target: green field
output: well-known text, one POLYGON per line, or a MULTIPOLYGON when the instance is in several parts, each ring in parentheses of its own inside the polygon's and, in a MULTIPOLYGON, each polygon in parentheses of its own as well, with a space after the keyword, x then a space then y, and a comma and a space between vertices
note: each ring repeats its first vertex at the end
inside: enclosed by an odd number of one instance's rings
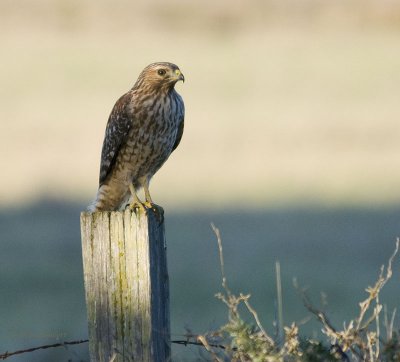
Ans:
MULTIPOLYGON (((204 333, 226 323, 227 310, 213 295, 221 289, 217 243, 210 227, 211 220, 220 228, 223 240, 226 272, 231 287, 235 292, 252 293, 251 300, 266 328, 272 334, 274 330, 272 324, 276 314, 275 260, 280 260, 282 271, 284 320, 287 325, 296 320, 303 335, 317 336, 321 327, 304 307, 292 284, 292 280, 295 276, 301 286, 306 286, 316 305, 320 305, 320 293, 325 293, 328 303, 325 310, 338 327, 358 314, 358 303, 366 296, 364 289, 375 282, 381 265, 385 263, 394 249, 395 240, 399 233, 400 209, 331 209, 305 207, 299 208, 266 209, 261 211, 191 212, 174 213, 166 209, 166 227, 171 296, 172 338, 181 339, 187 327, 195 333, 204 333)), ((0 285, 2 292, 0 303, 0 352, 39 345, 86 338, 87 334, 79 232, 79 213, 84 205, 50 202, 43 202, 28 208, 0 212, 1 243, 0 264, 0 285)), ((24 357, 15 357, 12 361, 87 361, 87 345, 36 352, 24 357)), ((380 299, 390 312, 398 305, 400 290, 399 282, 400 265, 396 259, 393 278, 384 289, 380 299)), ((174 361, 193 361, 200 356, 197 348, 176 346, 173 351, 174 361)))

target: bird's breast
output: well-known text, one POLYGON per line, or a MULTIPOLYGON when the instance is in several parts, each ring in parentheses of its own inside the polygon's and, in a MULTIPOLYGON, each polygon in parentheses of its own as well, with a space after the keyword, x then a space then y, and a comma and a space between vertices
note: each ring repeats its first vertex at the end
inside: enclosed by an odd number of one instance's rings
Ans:
POLYGON ((123 154, 124 159, 129 164, 129 168, 133 178, 155 173, 167 159, 171 153, 176 139, 180 120, 177 112, 175 103, 170 99, 166 98, 151 102, 146 100, 146 108, 143 103, 140 108, 134 113, 136 118, 129 132, 126 145, 123 154))

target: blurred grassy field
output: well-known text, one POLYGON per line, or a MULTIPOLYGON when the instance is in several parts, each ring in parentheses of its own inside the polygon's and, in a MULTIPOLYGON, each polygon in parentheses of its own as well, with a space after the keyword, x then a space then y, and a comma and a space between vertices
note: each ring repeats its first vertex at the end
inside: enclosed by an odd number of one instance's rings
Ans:
MULTIPOLYGON (((232 291, 252 294, 251 302, 257 311, 267 331, 273 335, 274 329, 272 323, 276 318, 276 292, 274 267, 276 259, 280 261, 282 270, 283 314, 285 325, 297 322, 303 336, 318 338, 321 327, 304 307, 291 281, 296 277, 300 287, 306 287, 316 306, 322 306, 322 299, 328 302, 323 307, 334 325, 339 327, 357 315, 360 301, 366 297, 365 288, 376 281, 380 266, 386 262, 394 249, 395 239, 399 234, 400 208, 370 209, 331 209, 303 207, 274 209, 262 211, 188 212, 167 212, 166 227, 171 300, 171 331, 173 339, 182 339, 188 328, 195 334, 216 329, 228 321, 227 308, 213 295, 222 290, 217 243, 210 227, 211 220, 221 229, 223 242, 226 274, 232 291)), ((61 202, 40 202, 31 207, 0 211, 0 288, 2 292, 0 300, 0 353, 58 342, 85 339, 87 332, 79 228, 79 212, 84 205, 61 202)), ((14 357, 15 362, 88 361, 87 344, 51 349, 14 357)), ((383 290, 380 299, 390 313, 399 306, 400 286, 399 282, 400 264, 397 257, 393 266, 393 277, 383 290)), ((203 361, 196 347, 173 346, 173 362, 203 361)), ((395 329, 400 325, 396 314, 395 329)))
POLYGON ((18 2, 3 0, 0 4, 0 40, 2 47, 0 75, 1 118, 0 149, 3 159, 0 202, 4 205, 30 201, 45 196, 89 201, 96 192, 100 152, 106 121, 116 99, 132 86, 140 70, 150 62, 164 60, 175 62, 180 66, 188 82, 177 88, 185 100, 187 109, 185 134, 181 146, 155 178, 152 187, 155 200, 162 205, 207 208, 243 204, 255 206, 308 202, 326 204, 372 204, 397 203, 400 199, 400 109, 398 100, 400 91, 400 5, 390 1, 339 1, 334 4, 318 1, 279 1, 187 2, 183 1, 113 2, 26 0, 18 2))

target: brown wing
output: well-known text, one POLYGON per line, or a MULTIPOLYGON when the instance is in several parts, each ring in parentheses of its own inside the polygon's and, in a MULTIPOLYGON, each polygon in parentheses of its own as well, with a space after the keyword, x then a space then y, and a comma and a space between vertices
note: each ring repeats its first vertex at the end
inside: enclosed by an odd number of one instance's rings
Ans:
POLYGON ((184 128, 184 120, 185 110, 183 101, 181 97, 178 93, 176 93, 176 97, 177 107, 176 107, 180 121, 180 122, 178 126, 178 130, 175 142, 171 152, 173 152, 178 146, 181 140, 183 134, 184 128))
POLYGON ((181 140, 183 134, 184 128, 184 120, 183 117, 179 125, 176 139, 173 147, 171 152, 173 152, 178 146, 181 140))
POLYGON ((104 182, 111 171, 114 165, 120 149, 121 147, 126 141, 129 131, 132 126, 132 115, 128 114, 128 105, 131 100, 132 94, 129 92, 118 99, 109 117, 106 129, 102 148, 100 169, 99 182, 100 187, 104 182))

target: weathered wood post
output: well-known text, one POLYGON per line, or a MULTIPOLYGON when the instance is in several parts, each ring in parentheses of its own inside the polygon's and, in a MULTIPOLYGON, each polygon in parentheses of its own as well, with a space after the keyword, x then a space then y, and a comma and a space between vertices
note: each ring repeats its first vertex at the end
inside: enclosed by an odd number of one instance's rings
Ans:
POLYGON ((164 224, 152 210, 145 212, 127 210, 122 212, 81 212, 81 223, 82 251, 88 320, 90 357, 92 362, 124 362, 128 361, 153 362, 170 361, 169 291, 164 230, 164 224))

